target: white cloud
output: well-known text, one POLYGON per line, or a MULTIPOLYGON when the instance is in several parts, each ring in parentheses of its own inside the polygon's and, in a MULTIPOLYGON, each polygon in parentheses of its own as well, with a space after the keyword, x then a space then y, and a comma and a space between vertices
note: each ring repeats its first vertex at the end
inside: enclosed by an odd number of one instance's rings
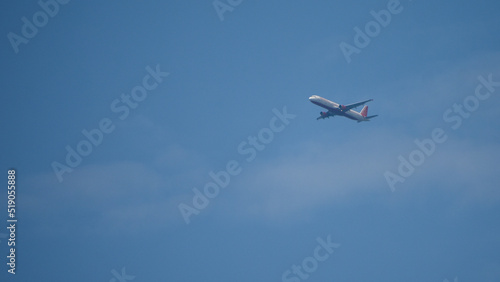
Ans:
MULTIPOLYGON (((26 204, 24 208, 35 220, 39 224, 48 231, 57 226, 67 228, 72 228, 74 222, 83 232, 91 232, 120 226, 132 229, 138 226, 145 226, 145 222, 155 222, 158 227, 166 226, 178 217, 174 213, 172 199, 172 188, 167 177, 163 176, 155 170, 140 163, 132 162, 117 162, 115 163, 83 166, 78 168, 70 175, 66 177, 64 183, 58 183, 51 174, 40 175, 32 177, 27 180, 29 186, 38 188, 22 195, 26 204)), ((151 224, 148 228, 155 228, 151 224)))
MULTIPOLYGON (((237 203, 228 203, 230 209, 240 215, 260 216, 266 218, 285 219, 329 205, 341 205, 346 204, 351 196, 357 196, 380 192, 379 186, 385 183, 383 176, 384 169, 392 162, 387 156, 388 152, 395 157, 395 151, 390 148, 391 144, 382 142, 386 137, 382 132, 369 138, 352 138, 350 142, 337 146, 332 142, 321 140, 309 141, 293 149, 293 153, 266 161, 257 159, 254 163, 242 164, 244 168, 242 175, 232 181, 227 189, 236 191, 235 199, 226 199, 237 203), (384 144, 383 149, 379 144, 384 144)), ((385 192, 389 195, 390 191, 388 187, 385 192)))
MULTIPOLYGON (((414 137, 385 130, 368 134, 369 138, 351 138, 352 142, 336 146, 334 142, 326 142, 322 140, 310 141, 294 149, 292 153, 268 160, 257 160, 253 163, 243 164, 244 172, 232 181, 226 189, 229 196, 217 201, 223 213, 239 218, 246 217, 283 221, 293 221, 298 216, 307 216, 313 212, 333 206, 355 205, 369 197, 387 197, 387 205, 391 204, 389 200, 395 195, 391 191, 384 177, 384 171, 389 170, 396 172, 399 163, 397 157, 401 155, 407 158, 410 152, 417 148, 413 141, 414 137)), ((496 164, 500 154, 500 145, 483 146, 477 143, 464 140, 455 140, 456 136, 450 135, 445 143, 437 145, 435 153, 428 157, 421 166, 416 167, 414 174, 408 177, 404 183, 399 183, 394 193, 404 201, 412 201, 413 192, 432 194, 439 190, 450 197, 454 210, 479 205, 500 203, 500 195, 496 184, 500 179, 500 170, 496 164)), ((431 136, 418 136, 421 140, 431 136)))

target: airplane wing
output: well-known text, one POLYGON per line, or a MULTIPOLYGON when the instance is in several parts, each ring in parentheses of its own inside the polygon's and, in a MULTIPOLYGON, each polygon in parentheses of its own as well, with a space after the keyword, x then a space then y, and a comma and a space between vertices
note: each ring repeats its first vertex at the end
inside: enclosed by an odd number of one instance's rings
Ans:
POLYGON ((334 114, 330 111, 327 112, 320 112, 320 117, 317 118, 317 120, 322 119, 329 118, 330 116, 333 117, 336 115, 334 114))
POLYGON ((373 101, 373 99, 369 99, 369 100, 364 101, 347 105, 342 105, 340 106, 342 111, 348 111, 348 110, 356 108, 362 105, 363 105, 368 102, 373 101))

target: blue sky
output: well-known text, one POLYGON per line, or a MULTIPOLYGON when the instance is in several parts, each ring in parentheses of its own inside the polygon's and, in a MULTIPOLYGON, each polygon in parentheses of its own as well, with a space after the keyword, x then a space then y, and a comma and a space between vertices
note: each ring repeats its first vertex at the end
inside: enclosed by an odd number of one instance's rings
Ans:
MULTIPOLYGON (((74 1, 50 6, 54 15, 32 37, 13 44, 8 38, 22 35, 23 17, 30 21, 43 9, 36 0, 1 4, 3 101, 1 110, 3 134, 1 168, 16 169, 17 184, 16 275, 7 274, 7 228, 0 232, 0 281, 121 281, 187 281, 454 281, 494 281, 500 280, 499 174, 500 141, 499 86, 485 87, 477 77, 500 82, 499 4, 494 1, 387 1, 273 1, 261 3, 220 0, 233 8, 219 16, 211 1, 74 1), (344 104, 370 99, 369 114, 380 114, 370 122, 359 123, 340 117, 317 121, 321 109, 307 100, 313 94, 344 104), (178 207, 182 203, 193 207, 194 188, 202 191, 212 180, 209 174, 225 170, 232 160, 240 169, 199 214, 191 215, 187 225, 178 207), (111 122, 104 127, 110 129, 80 162, 59 180, 51 165, 55 162, 66 165, 67 145, 75 150, 86 138, 81 132, 99 129, 103 120, 111 122), (355 46, 356 26, 362 30, 375 19, 370 12, 385 10, 396 4, 399 12, 347 61, 339 46, 343 42, 355 46), (420 154, 415 140, 429 140, 437 127, 447 137, 414 166, 413 172, 391 188, 385 176, 389 172, 397 174, 401 159, 420 154), (280 127, 250 162, 237 148, 266 129, 277 113, 285 110, 293 117, 280 127), (143 86, 145 79, 151 87, 125 118, 112 105, 126 106, 121 97, 143 86), (339 243, 332 254, 318 242, 339 243), (486 92, 489 97, 477 99, 476 88, 486 92), (465 107, 463 116, 454 111, 454 105, 465 107), (164 75, 155 80, 148 67, 164 75), (320 250, 327 258, 319 261, 315 250, 320 250)), ((1 226, 7 226, 7 192, 3 190, 0 204, 1 226)))

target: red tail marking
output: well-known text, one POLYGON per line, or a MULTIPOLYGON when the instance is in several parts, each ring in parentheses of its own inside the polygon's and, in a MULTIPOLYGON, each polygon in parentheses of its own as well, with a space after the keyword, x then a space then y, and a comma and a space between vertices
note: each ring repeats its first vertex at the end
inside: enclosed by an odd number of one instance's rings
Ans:
POLYGON ((368 110, 368 106, 364 106, 360 113, 363 117, 366 117, 367 115, 368 110))

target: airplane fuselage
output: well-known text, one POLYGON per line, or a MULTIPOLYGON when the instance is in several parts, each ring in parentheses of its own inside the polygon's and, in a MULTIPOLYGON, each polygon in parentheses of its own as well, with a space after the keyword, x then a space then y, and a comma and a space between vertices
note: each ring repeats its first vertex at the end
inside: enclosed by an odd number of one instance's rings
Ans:
POLYGON ((346 117, 350 119, 355 120, 359 122, 364 121, 368 121, 368 119, 362 115, 360 113, 350 109, 345 111, 342 110, 340 105, 334 102, 319 96, 315 95, 312 96, 308 99, 313 103, 328 110, 330 115, 337 115, 346 117))

